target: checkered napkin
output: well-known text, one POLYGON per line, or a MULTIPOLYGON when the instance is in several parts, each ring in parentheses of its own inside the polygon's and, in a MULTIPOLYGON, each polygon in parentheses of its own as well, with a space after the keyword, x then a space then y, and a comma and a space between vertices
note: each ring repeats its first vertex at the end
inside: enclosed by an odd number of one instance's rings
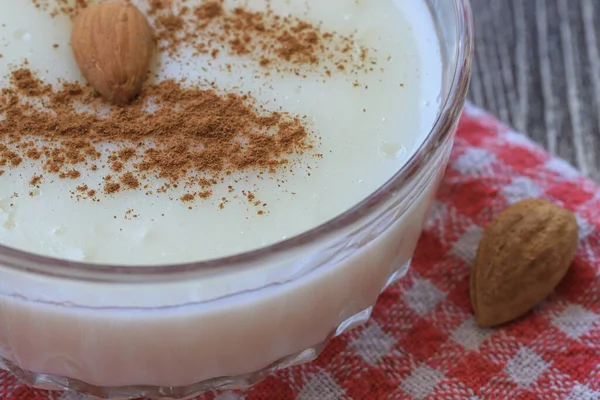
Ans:
MULTIPOLYGON (((421 399, 481 400, 486 399, 559 399, 588 400, 600 398, 600 187, 583 177, 565 161, 552 157, 522 135, 499 123, 493 118, 469 105, 461 121, 449 167, 417 249, 409 274, 384 292, 378 302, 369 323, 332 341, 317 360, 312 363, 281 371, 246 392, 208 394, 202 400, 254 400, 421 399), (499 329, 481 329, 475 325, 468 294, 469 273, 483 228, 502 210, 510 204, 527 197, 541 197, 574 211, 578 218, 580 242, 575 261, 567 275, 551 296, 527 316, 499 329)), ((17 384, 13 378, 3 373, 0 394, 3 400, 73 399, 66 394, 30 390, 17 384)))

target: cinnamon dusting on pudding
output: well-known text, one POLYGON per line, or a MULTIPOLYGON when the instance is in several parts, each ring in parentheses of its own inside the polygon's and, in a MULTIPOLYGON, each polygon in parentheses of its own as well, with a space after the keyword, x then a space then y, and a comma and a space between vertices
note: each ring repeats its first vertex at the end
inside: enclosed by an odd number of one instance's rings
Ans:
POLYGON ((41 183, 42 179, 42 176, 38 175, 34 175, 29 182, 30 185, 33 186, 37 186, 41 183))
MULTIPOLYGON (((220 53, 247 57, 257 62, 259 67, 283 71, 298 73, 297 67, 312 65, 329 74, 334 70, 372 71, 372 62, 369 58, 369 49, 359 45, 352 34, 346 35, 324 30, 317 21, 314 22, 297 16, 276 14, 271 8, 268 0, 264 10, 250 9, 235 2, 225 4, 225 0, 205 0, 191 2, 187 0, 151 0, 138 4, 139 8, 148 15, 150 22, 153 26, 160 50, 176 58, 183 47, 192 49, 199 54, 207 54, 216 59, 220 53)), ((63 13, 73 19, 81 9, 87 7, 93 0, 77 0, 73 6, 72 0, 56 0, 52 8, 47 0, 32 0, 37 7, 49 12, 53 17, 63 13)))
POLYGON ((121 188, 120 184, 113 182, 107 182, 104 187, 104 192, 108 194, 112 194, 118 192, 121 188))
MULTIPOLYGON (((211 198, 213 186, 240 174, 266 175, 281 170, 292 173, 294 162, 306 153, 315 150, 317 137, 312 136, 306 119, 280 110, 267 110, 248 93, 221 90, 213 84, 172 80, 146 84, 138 98, 125 108, 116 108, 106 103, 88 86, 75 82, 62 82, 53 86, 39 80, 26 64, 11 74, 9 86, 0 93, 0 165, 6 169, 18 166, 22 161, 39 162, 44 172, 60 179, 78 179, 82 185, 91 187, 89 176, 105 177, 97 188, 87 190, 90 199, 100 193, 111 195, 126 190, 138 190, 150 195, 159 193, 171 196, 176 188, 188 193, 175 195, 182 201, 211 198), (157 188, 152 185, 157 179, 163 182, 157 188)), ((318 21, 311 21, 308 17, 276 14, 271 8, 269 0, 265 1, 266 9, 259 10, 224 0, 149 0, 136 3, 147 15, 156 35, 163 65, 177 62, 184 49, 206 57, 207 68, 225 68, 229 73, 237 63, 216 64, 220 58, 237 58, 250 76, 258 71, 268 77, 274 72, 304 77, 310 71, 327 80, 334 74, 345 75, 355 83, 359 72, 373 72, 374 59, 370 59, 370 50, 359 44, 352 33, 345 35, 324 30, 318 21)), ((73 18, 92 0, 31 0, 37 7, 55 17, 63 15, 73 18)), ((309 158, 322 158, 321 154, 311 154, 309 158)), ((221 208, 229 201, 225 198, 219 203, 221 208)))
POLYGON ((195 197, 193 194, 187 193, 181 197, 182 202, 183 201, 186 202, 193 201, 195 197))
POLYGON ((105 103, 88 87, 71 82, 55 88, 40 81, 30 70, 22 68, 12 73, 10 87, 2 90, 1 95, 4 100, 0 105, 0 114, 4 119, 0 129, 0 166, 19 166, 23 159, 41 161, 43 170, 62 179, 76 179, 95 171, 105 174, 104 192, 111 195, 121 190, 139 189, 158 178, 166 181, 163 192, 180 185, 203 188, 203 197, 207 197, 207 189, 231 173, 250 170, 273 172, 289 163, 291 157, 310 151, 313 147, 304 119, 296 116, 262 109, 250 95, 220 94, 213 88, 187 87, 171 79, 145 87, 140 97, 127 107, 119 108, 105 103), (128 170, 121 177, 119 183, 113 181, 110 172, 118 172, 128 170), (83 105, 92 112, 82 110, 83 105), (151 103, 155 110, 148 110, 151 103))
POLYGON ((172 55, 176 54, 182 45, 194 48, 198 53, 211 54, 214 59, 221 50, 237 56, 245 56, 257 61, 260 67, 273 68, 279 71, 288 70, 296 72, 295 67, 303 65, 314 65, 322 69, 333 68, 360 70, 368 70, 372 65, 367 61, 369 50, 356 43, 352 35, 346 36, 323 30, 320 25, 296 16, 288 15, 279 15, 272 11, 268 2, 265 10, 252 10, 240 5, 227 7, 222 0, 206 0, 197 5, 189 6, 180 1, 170 2, 155 1, 151 3, 150 14, 155 16, 155 29, 162 49, 172 55))
POLYGON ((139 181, 133 173, 129 172, 128 172, 124 174, 123 174, 120 179, 121 183, 128 188, 133 189, 137 189, 140 185, 139 181))

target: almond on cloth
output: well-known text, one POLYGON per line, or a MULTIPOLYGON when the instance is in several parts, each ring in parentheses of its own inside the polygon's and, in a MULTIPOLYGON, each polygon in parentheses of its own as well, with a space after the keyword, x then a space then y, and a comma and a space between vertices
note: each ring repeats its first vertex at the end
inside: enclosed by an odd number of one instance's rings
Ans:
POLYGON ((565 275, 574 258, 578 242, 578 226, 574 213, 541 199, 525 199, 514 204, 499 214, 493 222, 488 225, 479 244, 470 278, 470 299, 475 315, 476 322, 479 326, 486 327, 501 325, 524 315, 550 294, 565 275))

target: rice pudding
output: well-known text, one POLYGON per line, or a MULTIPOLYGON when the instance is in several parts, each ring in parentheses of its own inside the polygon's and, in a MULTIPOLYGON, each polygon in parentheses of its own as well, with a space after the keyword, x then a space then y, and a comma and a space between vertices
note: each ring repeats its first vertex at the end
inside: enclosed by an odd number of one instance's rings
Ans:
MULTIPOLYGON (((175 114, 188 106, 201 111, 235 112, 232 120, 263 128, 261 134, 282 134, 291 126, 303 131, 295 145, 260 154, 265 164, 236 163, 229 152, 222 156, 221 168, 193 170, 191 160, 207 161, 185 150, 184 167, 176 177, 163 173, 180 149, 153 131, 144 116, 139 139, 106 130, 111 140, 101 141, 102 117, 113 118, 136 133, 135 118, 123 119, 109 106, 101 104, 79 83, 83 81, 69 47, 71 19, 76 12, 75 2, 0 0, 5 11, 0 18, 1 51, 0 68, 4 76, 4 118, 20 136, 31 135, 31 143, 14 142, 5 125, 0 182, 0 244, 39 255, 93 264, 151 268, 158 265, 203 261, 254 250, 292 237, 320 225, 359 203, 386 182, 404 165, 432 128, 439 109, 442 87, 442 57, 433 20, 425 0, 292 0, 226 1, 205 9, 206 1, 133 1, 148 17, 157 33, 159 50, 146 91, 142 93, 135 112, 159 112, 162 100, 175 114), (36 128, 52 126, 47 114, 58 110, 60 123, 74 122, 79 133, 88 121, 95 135, 92 143, 33 129, 15 116, 29 114, 36 128), (139 158, 119 159, 123 141, 139 158), (166 160, 145 147, 174 150, 166 160), (77 101, 80 120, 63 107, 77 101), (246 40, 248 24, 253 24, 253 34, 246 40), (138 181, 127 186, 128 172, 138 181)), ((416 174, 415 185, 404 194, 390 193, 388 207, 375 219, 348 227, 341 237, 323 237, 321 241, 240 264, 140 282, 124 273, 120 283, 91 279, 68 279, 0 266, 0 355, 23 370, 43 374, 58 387, 66 383, 47 376, 66 377, 103 387, 142 385, 178 388, 209 379, 250 374, 295 353, 298 360, 308 360, 328 337, 365 318, 386 282, 405 272, 448 156, 450 143, 430 161, 434 166, 416 174)), ((258 138, 240 129, 239 149, 247 149, 258 138)), ((185 130, 171 130, 172 138, 201 139, 185 130)), ((200 152, 216 143, 209 137, 195 143, 200 152)), ((60 125, 61 133, 72 134, 66 125, 60 125)))

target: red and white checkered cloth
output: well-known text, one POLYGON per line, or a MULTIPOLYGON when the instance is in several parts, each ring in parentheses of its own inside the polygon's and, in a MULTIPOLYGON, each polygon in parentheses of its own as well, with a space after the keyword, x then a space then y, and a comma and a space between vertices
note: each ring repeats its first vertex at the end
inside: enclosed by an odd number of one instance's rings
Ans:
MULTIPOLYGON (((245 393, 208 394, 203 400, 249 400, 428 399, 476 400, 499 399, 562 399, 583 400, 600 399, 600 187, 583 177, 565 161, 552 157, 524 136, 499 123, 492 117, 468 105, 461 121, 449 167, 413 260, 410 273, 383 293, 368 324, 332 341, 316 361, 281 372, 263 381, 245 393), (483 228, 506 206, 528 196, 548 199, 575 212, 580 226, 580 242, 575 261, 565 278, 546 301, 525 317, 500 329, 481 329, 475 326, 469 299, 469 272, 483 228)), ((32 390, 20 385, 5 373, 0 375, 0 398, 6 400, 78 399, 72 395, 32 390)))

